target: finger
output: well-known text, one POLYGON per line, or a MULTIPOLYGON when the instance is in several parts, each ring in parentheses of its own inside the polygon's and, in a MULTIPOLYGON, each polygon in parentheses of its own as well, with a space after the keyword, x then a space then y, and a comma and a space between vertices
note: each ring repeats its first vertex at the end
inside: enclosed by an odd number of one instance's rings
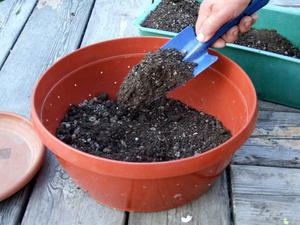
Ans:
POLYGON ((213 16, 209 16, 205 19, 200 27, 198 36, 198 40, 202 42, 204 42, 210 39, 214 34, 217 30, 219 28, 224 24, 231 19, 232 15, 228 14, 227 11, 222 10, 218 12, 215 12, 213 16))
POLYGON ((251 16, 246 16, 244 17, 243 17, 238 26, 238 27, 240 31, 241 32, 243 33, 249 30, 253 23, 254 22, 251 16))
POLYGON ((196 34, 198 34, 203 23, 211 13, 211 3, 210 5, 209 1, 204 1, 200 6, 195 28, 196 28, 196 34))
POLYGON ((224 48, 226 46, 226 42, 221 38, 217 40, 212 46, 214 48, 224 48))
POLYGON ((252 26, 256 21, 257 21, 259 17, 258 14, 255 13, 251 15, 251 16, 253 20, 252 26))
POLYGON ((223 35, 222 38, 225 42, 233 43, 237 38, 239 33, 239 29, 238 26, 234 26, 223 35))

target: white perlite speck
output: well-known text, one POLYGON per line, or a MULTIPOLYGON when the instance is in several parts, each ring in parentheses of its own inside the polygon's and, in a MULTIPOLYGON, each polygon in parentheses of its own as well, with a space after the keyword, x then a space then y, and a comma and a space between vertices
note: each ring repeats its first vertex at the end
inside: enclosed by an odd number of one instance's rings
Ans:
POLYGON ((192 220, 192 216, 190 215, 185 216, 187 217, 181 217, 181 222, 184 223, 188 223, 192 220))

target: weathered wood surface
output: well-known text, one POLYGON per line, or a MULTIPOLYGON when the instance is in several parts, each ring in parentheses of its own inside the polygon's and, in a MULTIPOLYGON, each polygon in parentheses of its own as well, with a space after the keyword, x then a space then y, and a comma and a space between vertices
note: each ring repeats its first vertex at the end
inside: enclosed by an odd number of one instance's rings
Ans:
POLYGON ((137 27, 133 23, 134 19, 138 17, 145 9, 151 5, 151 0, 126 0, 128 1, 120 0, 113 0, 109 1, 105 0, 97 0, 94 7, 85 35, 83 39, 82 46, 83 46, 105 40, 122 37, 138 36, 138 31, 137 27))
POLYGON ((300 109, 293 108, 281 105, 263 101, 259 101, 259 117, 256 129, 251 137, 239 151, 235 155, 232 161, 234 164, 255 165, 282 167, 292 167, 300 168, 300 131, 299 129, 300 109))
POLYGON ((22 218, 22 214, 24 209, 25 209, 30 192, 30 185, 32 184, 29 184, 21 190, 20 191, 9 198, 4 200, 0 202, 0 225, 18 225, 20 222, 22 218))
POLYGON ((83 32, 89 17, 91 8, 94 0, 81 1, 77 0, 75 1, 62 1, 55 7, 46 5, 35 8, 24 29, 10 54, 2 68, 0 75, 1 90, 0 101, 0 110, 16 112, 28 116, 30 111, 30 102, 33 88, 37 80, 48 67, 60 57, 77 48, 81 41, 83 32))
POLYGON ((194 225, 227 225, 231 224, 230 211, 229 198, 228 194, 227 185, 226 174, 224 173, 217 181, 212 188, 208 192, 198 199, 189 204, 179 208, 166 211, 159 212, 153 213, 130 213, 129 218, 129 225, 181 225, 185 224, 194 225), (187 216, 192 216, 191 222, 187 223, 182 222, 182 218, 187 218, 187 216))
POLYGON ((259 111, 264 111, 281 112, 296 112, 300 113, 300 109, 294 108, 293 108, 286 106, 269 102, 259 100, 258 103, 259 107, 259 111))
POLYGON ((38 0, 11 0, 7 1, 0 2, 0 69, 3 64, 16 40, 21 32, 23 27, 31 13, 37 1, 38 0))
POLYGON ((43 166, 43 169, 38 177, 37 182, 33 191, 22 222, 22 225, 78 225, 120 225, 124 224, 125 218, 125 213, 104 206, 98 203, 81 190, 64 171, 58 163, 58 162, 52 153, 48 153, 47 158, 43 166))
POLYGON ((234 215, 234 224, 239 225, 296 225, 300 224, 300 169, 266 167, 248 166, 233 166, 231 171, 232 185, 232 192, 234 215))
MULTIPOLYGON (((37 1, 38 0, 11 0, 9 1, 0 2, 0 70, 7 57, 9 54, 12 47, 19 36, 37 1)), ((7 225, 13 225, 18 223, 21 218, 22 211, 24 208, 26 203, 29 196, 30 184, 11 197, 1 202, 0 203, 0 224, 7 225)), ((2 102, 0 100, 0 110, 3 110, 2 106, 2 102)), ((2 90, 3 86, 1 83, 1 90, 0 92, 2 96, 2 90)), ((0 71, 0 77, 3 75, 0 71)))
POLYGON ((246 144, 236 153, 233 159, 233 164, 262 165, 280 167, 295 167, 300 168, 300 112, 282 112, 264 111, 260 111, 257 126, 253 134, 246 144))

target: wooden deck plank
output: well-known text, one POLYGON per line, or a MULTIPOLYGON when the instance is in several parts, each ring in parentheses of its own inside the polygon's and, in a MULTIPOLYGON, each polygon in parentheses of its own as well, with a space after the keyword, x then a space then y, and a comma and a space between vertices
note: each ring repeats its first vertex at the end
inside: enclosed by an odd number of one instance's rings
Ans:
POLYGON ((248 166, 235 166, 231 166, 232 190, 234 217, 234 224, 239 225, 289 225, 300 224, 300 169, 266 167, 248 166))
POLYGON ((80 189, 64 171, 52 153, 48 152, 47 159, 44 164, 36 185, 31 196, 30 200, 21 225, 42 225, 47 224, 52 225, 95 225, 93 224, 102 225, 119 225, 124 224, 125 217, 125 213, 104 206, 98 203, 87 195, 85 192, 80 189))
MULTIPOLYGON (((0 66, 0 70, 11 50, 12 47, 19 36, 21 32, 37 1, 38 0, 29 0, 23 1, 15 0, 6 1, 0 2, 0 66)), ((29 194, 30 184, 21 190, 11 197, 5 200, 0 203, 0 224, 11 225, 17 224, 29 194)), ((2 110, 1 103, 0 105, 0 110, 2 110)), ((1 77, 1 71, 0 74, 1 77)))
MULTIPOLYGON (((7 59, 0 72, 1 95, 0 98, 0 110, 11 111, 28 116, 30 111, 30 101, 33 88, 37 80, 46 68, 60 57, 77 48, 80 44, 94 1, 90 0, 84 1, 75 0, 73 1, 56 1, 57 4, 47 4, 50 2, 44 1, 46 4, 38 4, 34 10, 15 45, 13 50, 7 59)), ((99 224, 108 224, 108 221, 117 221, 112 224, 123 224, 124 214, 125 213, 106 208, 97 203, 81 191, 77 189, 67 176, 58 165, 56 160, 48 152, 48 156, 44 166, 39 176, 26 209, 26 212, 22 222, 23 225, 46 224, 95 224, 95 220, 99 224)))
POLYGON ((285 167, 300 168, 300 113, 296 112, 282 112, 260 111, 257 126, 253 134, 246 144, 236 153, 233 159, 233 164, 259 165, 266 166, 285 167))
POLYGON ((137 27, 133 23, 134 19, 140 15, 143 11, 151 5, 151 0, 113 0, 109 1, 105 0, 97 0, 94 7, 82 44, 83 46, 105 40, 122 37, 138 36, 138 31, 137 27))
POLYGON ((0 59, 0 69, 3 64, 20 33, 32 11, 37 1, 38 0, 28 0, 24 1, 16 0, 6 1, 0 2, 0 59))
POLYGON ((9 198, 2 201, 1 200, 0 207, 0 224, 3 225, 18 225, 22 216, 22 213, 29 197, 30 191, 30 185, 32 184, 29 184, 26 186, 21 190, 9 198))
POLYGON ((90 9, 94 0, 89 0, 84 2, 78 0, 74 1, 62 1, 54 8, 47 5, 35 8, 24 29, 0 72, 1 93, 0 98, 0 110, 16 112, 29 117, 30 108, 30 104, 33 88, 37 80, 48 67, 59 58, 70 52, 78 47, 82 38, 82 33, 86 25, 90 13, 90 9))
POLYGON ((194 225, 227 225, 231 224, 230 217, 230 210, 228 193, 227 186, 226 176, 225 172, 218 180, 210 190, 204 195, 191 203, 179 208, 170 210, 152 213, 130 213, 129 218, 129 225, 181 225, 185 224, 194 225), (192 216, 192 220, 188 223, 182 222, 181 217, 185 218, 189 215, 192 216))
MULTIPOLYGON (((300 161, 299 163, 300 155, 299 150, 289 150, 282 148, 279 146, 267 146, 264 144, 257 144, 257 139, 255 140, 251 139, 251 140, 237 152, 232 161, 233 164, 245 165, 272 166, 277 167, 296 168, 300 168, 300 161), (252 147, 251 144, 252 142, 254 142, 252 147)), ((260 139, 258 142, 262 141, 260 139)))
POLYGON ((290 107, 282 105, 269 102, 259 100, 258 103, 259 107, 259 111, 265 111, 282 112, 300 112, 300 109, 290 107))

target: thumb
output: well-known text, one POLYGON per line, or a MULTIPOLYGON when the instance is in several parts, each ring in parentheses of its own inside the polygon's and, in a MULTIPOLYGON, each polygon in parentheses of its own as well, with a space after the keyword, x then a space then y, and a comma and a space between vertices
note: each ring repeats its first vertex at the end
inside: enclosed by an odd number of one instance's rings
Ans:
POLYGON ((210 15, 205 18, 202 23, 201 27, 198 28, 197 37, 197 39, 201 42, 205 42, 209 40, 215 33, 219 28, 231 19, 233 18, 233 16, 230 12, 230 11, 225 10, 221 10, 216 12, 211 12, 210 15))
POLYGON ((203 1, 200 6, 195 28, 196 28, 196 34, 199 34, 200 32, 200 28, 201 28, 203 23, 207 18, 208 17, 209 17, 211 13, 212 7, 213 6, 210 1, 203 1))

